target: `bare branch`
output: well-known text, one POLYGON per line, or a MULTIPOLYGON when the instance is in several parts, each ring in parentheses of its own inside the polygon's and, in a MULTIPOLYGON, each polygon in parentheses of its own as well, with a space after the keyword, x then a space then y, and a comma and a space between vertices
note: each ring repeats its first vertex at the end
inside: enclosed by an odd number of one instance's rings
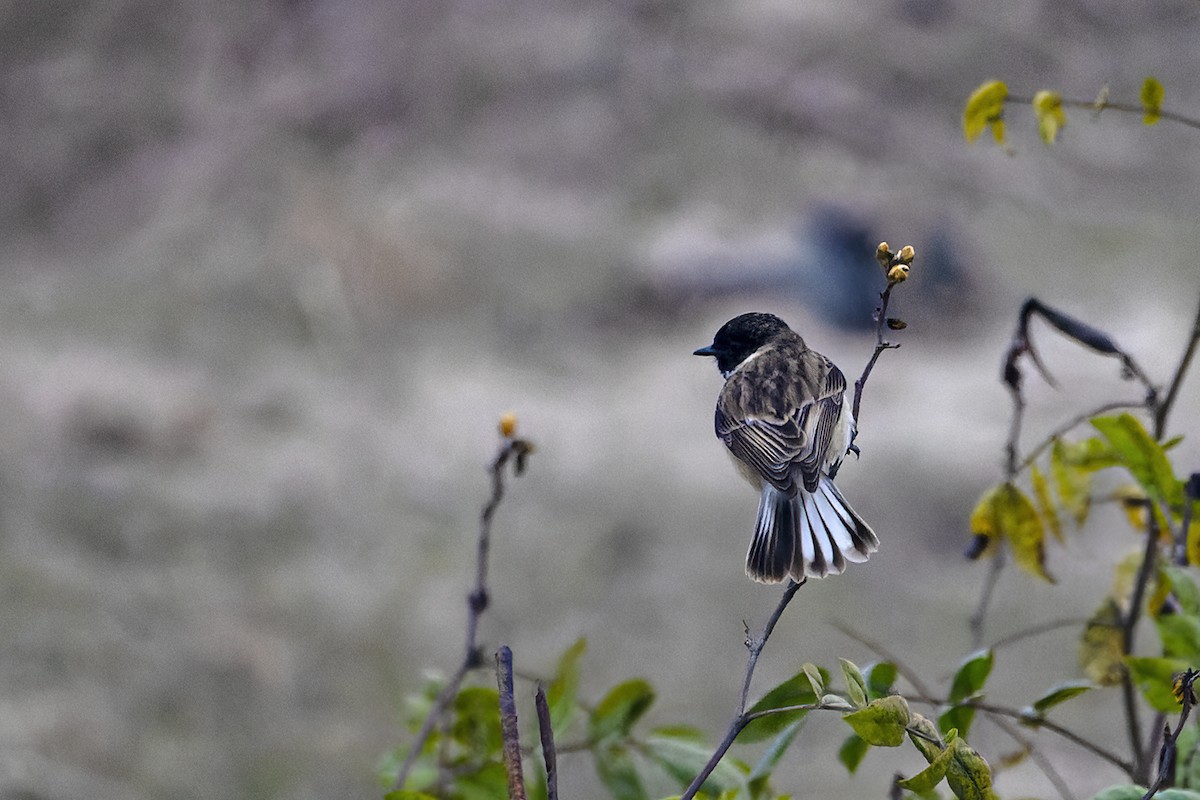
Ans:
POLYGON ((512 652, 508 646, 501 646, 495 656, 497 680, 499 695, 500 721, 503 745, 503 758, 507 779, 509 800, 526 800, 526 795, 523 774, 518 725, 513 685, 512 652))
POLYGON ((491 496, 481 512, 477 545, 475 583, 467 598, 468 610, 464 656, 458 668, 439 693, 416 736, 397 774, 393 789, 402 789, 412 768, 437 724, 443 717, 469 671, 482 666, 477 641, 479 619, 488 606, 487 572, 492 520, 504 496, 504 471, 510 460, 514 461, 516 474, 522 474, 526 458, 532 451, 532 445, 527 441, 506 436, 503 441, 490 467, 492 486, 491 496))
POLYGON ((539 683, 536 692, 535 699, 539 728, 541 746, 546 770, 547 786, 547 800, 558 800, 557 773, 556 752, 550 713, 544 686, 539 683))

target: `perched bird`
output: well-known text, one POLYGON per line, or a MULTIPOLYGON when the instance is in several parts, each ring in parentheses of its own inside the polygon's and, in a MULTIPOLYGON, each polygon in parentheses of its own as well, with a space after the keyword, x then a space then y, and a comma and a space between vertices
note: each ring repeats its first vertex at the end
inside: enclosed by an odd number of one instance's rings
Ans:
POLYGON ((790 578, 800 583, 808 576, 821 577, 842 572, 847 561, 862 562, 877 549, 878 539, 869 526, 855 513, 832 481, 852 442, 854 424, 844 374, 825 357, 807 347, 803 339, 775 315, 749 312, 730 320, 717 331, 712 344, 694 351, 697 356, 712 356, 726 380, 716 405, 715 432, 730 450, 742 475, 761 491, 757 520, 746 563, 747 574, 757 582, 774 583, 790 578))

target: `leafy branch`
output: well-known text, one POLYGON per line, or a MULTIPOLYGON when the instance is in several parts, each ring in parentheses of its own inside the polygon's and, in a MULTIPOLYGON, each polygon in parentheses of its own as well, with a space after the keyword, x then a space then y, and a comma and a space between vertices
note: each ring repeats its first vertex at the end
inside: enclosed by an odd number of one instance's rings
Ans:
POLYGON ((1155 77, 1147 77, 1142 84, 1138 104, 1110 101, 1108 86, 1103 87, 1095 99, 1090 101, 1064 98, 1060 92, 1042 89, 1030 97, 1011 95, 1006 84, 1001 81, 988 81, 976 88, 965 103, 963 115, 963 133, 968 142, 974 142, 986 130, 990 131, 995 142, 1002 146, 1006 146, 1004 109, 1006 105, 1030 105, 1037 121, 1039 136, 1047 146, 1054 143, 1067 122, 1065 108, 1089 109, 1095 117, 1105 110, 1142 115, 1144 124, 1152 126, 1163 118, 1195 129, 1200 129, 1200 119, 1164 109, 1162 105, 1165 93, 1162 85, 1155 77))

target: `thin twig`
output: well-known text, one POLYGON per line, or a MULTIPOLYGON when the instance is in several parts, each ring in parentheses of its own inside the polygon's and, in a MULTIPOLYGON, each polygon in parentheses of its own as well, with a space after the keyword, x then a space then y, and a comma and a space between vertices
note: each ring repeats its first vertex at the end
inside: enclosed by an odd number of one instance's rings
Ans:
POLYGON ((500 647, 495 656, 496 671, 499 696, 500 723, 503 746, 503 760, 507 776, 508 794, 509 800, 526 800, 526 794, 523 774, 518 725, 513 686, 512 653, 510 648, 505 645, 500 647))
MULTIPOLYGON (((985 713, 1013 719, 1024 724, 1029 724, 1056 734, 1084 749, 1108 763, 1119 768, 1128 775, 1132 773, 1132 764, 1117 754, 1089 740, 1069 729, 1042 717, 1032 718, 1020 710, 988 703, 978 699, 966 699, 956 705, 971 707, 985 713)), ((923 703, 934 706, 950 705, 946 699, 923 695, 906 697, 909 701, 923 703)))
POLYGON ((539 683, 537 687, 535 698, 541 745, 546 772, 547 790, 547 800, 558 800, 556 751, 549 707, 544 686, 539 683))
POLYGON ((1062 618, 1031 626, 1020 630, 994 641, 988 648, 994 651, 1031 637, 1063 628, 1081 626, 1087 624, 1087 618, 1062 618))
POLYGON ((468 615, 463 659, 456 671, 438 694, 398 772, 394 784, 395 791, 402 789, 412 768, 437 724, 441 720, 468 672, 482 665, 477 640, 479 619, 488 606, 487 570, 492 520, 504 496, 504 471, 509 461, 515 459, 516 473, 521 474, 525 459, 532 450, 530 443, 524 440, 505 437, 490 467, 492 486, 491 496, 481 512, 477 545, 475 583, 468 597, 468 615))
POLYGON ((1189 339, 1166 394, 1165 398, 1159 406, 1155 415, 1156 430, 1163 431, 1166 425, 1166 418, 1173 407, 1185 375, 1195 354, 1200 338, 1200 306, 1198 306, 1197 313, 1189 339))
MULTIPOLYGON (((1062 99, 1062 106, 1078 108, 1099 112, 1108 109, 1119 112, 1145 115, 1145 108, 1140 105, 1121 103, 1090 101, 1074 99, 1062 99)), ((1158 114, 1161 118, 1166 119, 1194 128, 1200 129, 1200 120, 1179 113, 1161 109, 1158 114)), ((1028 105, 1033 103, 1032 98, 1010 95, 1004 101, 1009 104, 1028 105)))
POLYGON ((682 795, 680 800, 691 800, 720 762, 740 733, 751 720, 751 716, 746 713, 748 695, 758 658, 784 611, 804 581, 798 582, 789 580, 777 606, 759 636, 752 638, 747 631, 745 643, 749 653, 737 713, 731 722, 722 741, 703 768, 695 777, 682 795))
POLYGON ((1046 777, 1054 786, 1063 800, 1075 800, 1075 796, 1063 777, 1054 767, 1050 760, 1040 753, 1027 738, 1023 736, 1013 723, 1001 717, 984 712, 987 719, 1020 745, 1023 750, 1046 777))
MULTIPOLYGON (((1155 574, 1159 543, 1158 520, 1152 509, 1147 509, 1147 532, 1142 561, 1135 581, 1128 611, 1122 621, 1122 653, 1128 655, 1133 652, 1136 630, 1141 614, 1141 608, 1150 577, 1155 574)), ((1134 767, 1132 777, 1135 782, 1144 783, 1148 776, 1148 765, 1142 737, 1141 717, 1137 699, 1137 692, 1130 672, 1126 669, 1122 675, 1122 702, 1125 709, 1127 727, 1134 767)))
POLYGON ((891 281, 880 295, 880 305, 875 311, 876 335, 876 346, 860 377, 854 382, 855 389, 852 406, 852 415, 857 424, 860 417, 860 409, 862 393, 868 378, 880 356, 885 350, 899 348, 899 344, 886 341, 884 337, 884 330, 886 323, 886 316, 892 290, 897 284, 891 281))
POLYGON ((915 671, 908 667, 905 662, 900 659, 879 642, 838 622, 833 622, 833 626, 842 633, 871 650, 875 655, 895 665, 899 675, 905 678, 921 696, 928 696, 932 694, 923 683, 915 671))
POLYGON ((1067 422, 1059 426, 1050 433, 1022 459, 1016 471, 1021 473, 1036 461, 1038 457, 1056 441, 1078 426, 1089 421, 1093 418, 1107 412, 1126 409, 1145 409, 1147 404, 1143 401, 1119 401, 1104 403, 1086 412, 1077 415, 1067 422))
POLYGON ((987 614, 999 577, 1006 563, 1005 552, 998 549, 992 557, 988 572, 985 577, 979 600, 975 609, 968 621, 974 647, 978 648, 982 642, 985 622, 987 614))

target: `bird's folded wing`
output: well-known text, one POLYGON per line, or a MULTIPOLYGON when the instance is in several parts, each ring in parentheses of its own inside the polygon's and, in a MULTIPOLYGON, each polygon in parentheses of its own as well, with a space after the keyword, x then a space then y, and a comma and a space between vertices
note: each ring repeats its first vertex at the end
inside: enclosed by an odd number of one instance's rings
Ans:
POLYGON ((763 479, 782 491, 793 492, 797 471, 806 490, 815 491, 826 462, 826 456, 833 434, 841 415, 846 380, 835 367, 826 378, 824 390, 821 397, 791 410, 787 416, 776 417, 745 415, 739 417, 733 408, 728 414, 719 404, 716 414, 716 432, 736 457, 753 468, 763 479))

